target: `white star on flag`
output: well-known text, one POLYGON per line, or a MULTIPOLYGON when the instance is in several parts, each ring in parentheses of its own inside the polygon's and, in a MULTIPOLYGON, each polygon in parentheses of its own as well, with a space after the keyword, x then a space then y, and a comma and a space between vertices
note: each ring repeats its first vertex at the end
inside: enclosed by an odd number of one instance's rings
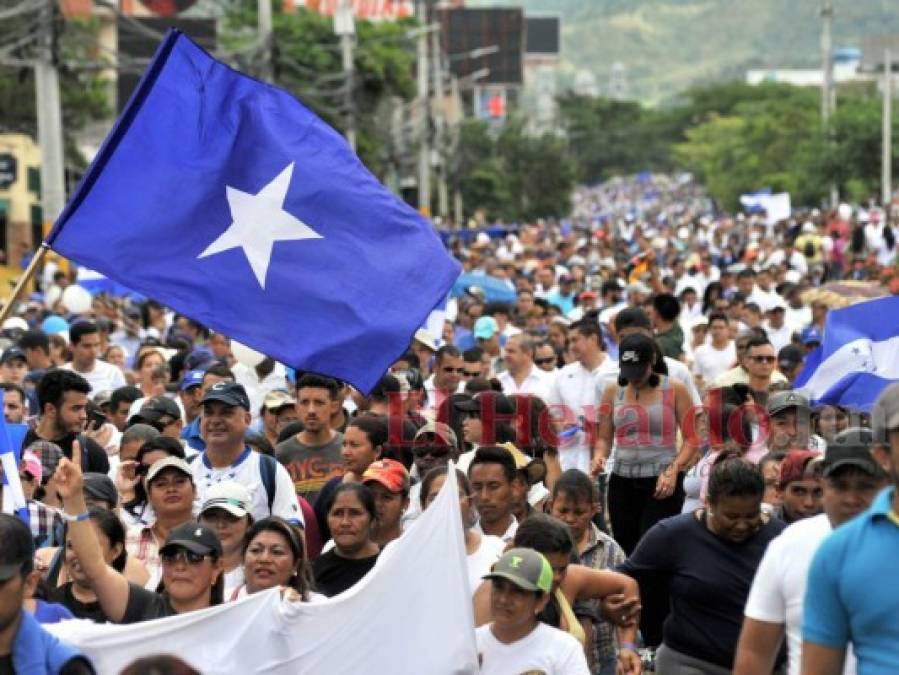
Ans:
POLYGON ((260 285, 264 289, 274 243, 280 241, 311 239, 319 239, 323 237, 283 208, 294 165, 292 161, 280 174, 254 195, 226 185, 226 193, 233 221, 229 227, 199 255, 198 259, 213 255, 237 247, 241 247, 260 285))

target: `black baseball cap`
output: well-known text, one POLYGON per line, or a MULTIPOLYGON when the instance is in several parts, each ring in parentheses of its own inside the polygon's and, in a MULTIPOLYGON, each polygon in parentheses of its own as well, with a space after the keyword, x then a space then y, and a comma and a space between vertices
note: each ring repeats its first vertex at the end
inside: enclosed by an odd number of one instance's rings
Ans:
POLYGON ((212 529, 196 522, 187 522, 177 527, 170 532, 164 545, 160 550, 161 555, 175 548, 183 548, 199 555, 210 555, 214 554, 218 557, 222 557, 222 549, 220 541, 212 529))
POLYGON ((83 490, 85 494, 110 504, 115 508, 118 504, 118 492, 112 480, 105 474, 93 472, 86 472, 83 476, 83 490))
POLYGON ((239 406, 249 411, 250 407, 249 399, 245 389, 242 385, 236 383, 225 381, 221 381, 214 384, 206 393, 200 402, 204 404, 213 401, 217 401, 230 406, 239 406))
POLYGON ((794 345, 790 344, 781 348, 778 354, 778 364, 781 369, 791 369, 804 362, 805 355, 802 349, 794 345))
POLYGON ((653 338, 641 333, 633 333, 624 337, 619 344, 619 367, 621 376, 631 382, 640 380, 656 359, 656 346, 653 338))
POLYGON ((30 529, 24 522, 12 515, 0 513, 0 540, 4 544, 0 548, 0 582, 4 582, 18 574, 29 572, 33 568, 34 546, 30 529))
POLYGON ((16 346, 12 346, 3 351, 2 356, 0 356, 0 364, 7 364, 19 359, 27 364, 27 359, 23 350, 16 346))
POLYGON ((137 423, 144 423, 154 426, 165 416, 173 417, 173 421, 181 419, 181 413, 180 409, 175 401, 165 396, 160 395, 152 397, 145 402, 136 414, 131 417, 128 421, 129 425, 137 423))
POLYGON ((823 467, 825 478, 840 468, 847 466, 856 467, 873 476, 881 475, 882 470, 873 457, 871 449, 874 444, 874 434, 870 429, 858 427, 844 430, 828 443, 824 454, 823 467))

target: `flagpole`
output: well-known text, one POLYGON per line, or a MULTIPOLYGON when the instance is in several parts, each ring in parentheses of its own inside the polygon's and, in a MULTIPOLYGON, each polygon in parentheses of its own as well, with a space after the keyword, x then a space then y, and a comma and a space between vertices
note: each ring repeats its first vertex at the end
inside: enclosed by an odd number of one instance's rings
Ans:
POLYGON ((22 292, 25 286, 32 278, 38 266, 43 260, 49 250, 49 246, 46 242, 42 242, 38 250, 35 254, 22 275, 17 282, 8 301, 0 309, 0 324, 8 318, 16 301, 22 292))

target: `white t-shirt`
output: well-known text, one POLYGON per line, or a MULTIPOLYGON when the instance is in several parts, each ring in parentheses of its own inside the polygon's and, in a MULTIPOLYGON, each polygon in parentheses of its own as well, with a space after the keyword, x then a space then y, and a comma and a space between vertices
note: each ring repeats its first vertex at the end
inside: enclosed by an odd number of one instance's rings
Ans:
MULTIPOLYGON (((517 531, 518 525, 519 524, 516 518, 512 515, 511 522, 507 529, 499 538, 505 543, 510 543, 512 542, 517 531)), ((480 522, 477 522, 471 529, 475 532, 483 536, 495 536, 493 535, 486 535, 481 528, 480 522)))
POLYGON ((84 372, 76 370, 71 362, 64 364, 63 368, 77 373, 87 380, 91 387, 91 397, 102 391, 110 391, 128 385, 122 372, 117 366, 97 359, 92 370, 88 372, 84 372))
POLYGON ((247 448, 230 467, 212 468, 204 452, 194 458, 191 465, 199 503, 204 502, 206 490, 214 484, 225 481, 234 481, 244 486, 250 494, 252 502, 252 514, 255 521, 273 515, 279 516, 289 521, 298 522, 305 527, 304 517, 298 502, 293 482, 286 470, 281 464, 277 464, 275 476, 275 494, 270 513, 268 505, 268 495, 262 480, 259 454, 247 448))
POLYGON ((506 546, 505 542, 499 537, 482 534, 478 550, 466 556, 469 584, 473 595, 483 581, 483 576, 491 571, 492 566, 501 556, 506 546))
POLYGON ((224 573, 224 597, 226 600, 232 597, 237 590, 244 585, 245 580, 244 573, 244 569, 242 563, 232 570, 224 573))
MULTIPOLYGON (((597 368, 590 371, 578 361, 567 365, 558 371, 545 402, 550 406, 565 406, 564 416, 580 430, 561 444, 560 451, 560 459, 562 471, 574 468, 589 473, 591 451, 582 419, 586 417, 597 423, 598 404, 597 375, 602 367, 602 363, 597 368)), ((562 410, 552 410, 553 415, 562 416, 562 410)))
MULTIPOLYGON (((827 515, 822 514, 811 518, 801 520, 791 525, 769 544, 756 573, 746 604, 745 615, 753 620, 785 625, 789 660, 788 675, 798 675, 800 671, 802 637, 801 630, 803 605, 809 568, 819 545, 833 530, 827 515)), ((855 675, 855 657, 848 653, 843 675, 855 675)))
POLYGON ((765 322, 763 327, 776 353, 778 353, 784 347, 791 343, 792 339, 793 328, 789 325, 785 323, 781 328, 773 328, 769 326, 768 322, 765 322))
POLYGON ((537 626, 527 637, 510 644, 504 644, 495 638, 489 624, 476 628, 476 637, 481 675, 516 675, 526 673, 539 673, 543 675, 589 675, 590 671, 582 647, 574 637, 558 629, 539 622, 537 626))
POLYGON ((712 383, 715 379, 733 366, 736 360, 735 342, 731 339, 724 349, 718 349, 711 344, 703 344, 696 349, 694 354, 693 373, 702 378, 706 386, 712 383))

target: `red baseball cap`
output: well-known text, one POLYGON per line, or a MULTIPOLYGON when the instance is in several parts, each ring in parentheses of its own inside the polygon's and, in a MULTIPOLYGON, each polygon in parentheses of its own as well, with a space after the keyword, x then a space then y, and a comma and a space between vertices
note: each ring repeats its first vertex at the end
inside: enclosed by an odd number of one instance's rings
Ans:
POLYGON ((795 450, 787 453, 781 465, 780 482, 781 489, 785 488, 789 483, 804 480, 820 477, 821 475, 817 470, 818 465, 823 461, 823 456, 817 452, 805 450, 795 450))
POLYGON ((383 459, 372 462, 362 475, 362 482, 366 483, 371 481, 376 482, 382 485, 388 490, 395 493, 404 492, 408 492, 410 485, 410 480, 409 475, 404 465, 397 461, 389 459, 383 459))

